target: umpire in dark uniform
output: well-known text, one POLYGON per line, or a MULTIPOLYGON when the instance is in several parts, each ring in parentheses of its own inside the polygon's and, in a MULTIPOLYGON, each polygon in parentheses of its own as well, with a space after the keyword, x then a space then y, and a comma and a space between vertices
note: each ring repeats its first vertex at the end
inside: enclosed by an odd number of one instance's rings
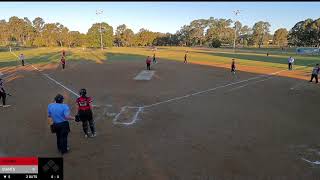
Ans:
POLYGON ((58 94, 55 98, 55 103, 52 103, 48 105, 48 116, 50 124, 52 124, 52 131, 56 133, 57 141, 57 146, 60 153, 63 154, 69 152, 68 144, 67 139, 70 129, 68 120, 74 120, 74 118, 70 116, 70 109, 68 105, 67 104, 63 104, 64 97, 60 94, 58 94))

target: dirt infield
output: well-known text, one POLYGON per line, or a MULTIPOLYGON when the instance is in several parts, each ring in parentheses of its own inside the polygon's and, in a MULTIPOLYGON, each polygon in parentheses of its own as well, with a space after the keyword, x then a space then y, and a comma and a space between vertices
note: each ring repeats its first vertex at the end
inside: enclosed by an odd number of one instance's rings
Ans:
MULTIPOLYGON (((317 137, 320 137, 318 108, 320 93, 319 86, 300 79, 281 77, 287 71, 279 72, 279 76, 263 76, 257 74, 238 71, 235 78, 228 69, 203 65, 185 64, 179 62, 162 60, 151 68, 156 71, 152 81, 136 81, 132 79, 144 68, 144 59, 140 61, 106 61, 99 63, 84 61, 70 62, 64 71, 56 63, 37 67, 43 72, 77 93, 80 88, 87 88, 88 94, 93 96, 96 107, 94 114, 96 121, 98 136, 93 139, 84 139, 80 125, 72 121, 69 142, 72 152, 64 156, 65 180, 77 179, 148 180, 184 180, 239 179, 320 179, 320 168, 302 160, 301 157, 314 161, 320 158, 318 155, 311 155, 315 151, 320 151, 317 137), (138 116, 137 122, 129 126, 113 124, 113 119, 123 106, 146 106, 138 116), (186 97, 149 107, 147 106, 182 96, 186 97), (208 92, 198 93, 208 89, 208 92)), ((73 115, 75 112, 75 96, 28 65, 14 70, 8 68, 8 73, 16 73, 6 84, 8 92, 14 95, 7 100, 13 107, 0 109, 2 123, 0 153, 10 156, 26 156, 55 157, 59 155, 56 149, 55 136, 50 132, 46 116, 47 106, 58 92, 64 94, 66 103, 71 105, 73 115)), ((121 122, 130 122, 136 110, 134 109, 122 114, 121 122)))

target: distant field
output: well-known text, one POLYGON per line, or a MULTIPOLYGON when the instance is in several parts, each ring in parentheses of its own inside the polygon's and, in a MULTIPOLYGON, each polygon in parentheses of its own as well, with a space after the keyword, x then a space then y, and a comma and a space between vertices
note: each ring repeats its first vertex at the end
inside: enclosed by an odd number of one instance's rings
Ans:
POLYGON ((104 179, 169 180, 191 180, 200 179, 237 179, 231 177, 244 177, 240 179, 288 179, 293 180, 310 179, 314 175, 320 177, 319 168, 310 168, 309 164, 300 158, 316 161, 320 142, 316 137, 320 137, 317 102, 320 96, 319 85, 305 80, 311 78, 308 64, 317 62, 319 57, 301 56, 292 54, 282 54, 274 50, 268 58, 263 50, 249 49, 239 50, 234 55, 232 49, 215 49, 171 47, 159 47, 156 53, 159 62, 150 66, 155 73, 150 81, 137 81, 133 78, 145 68, 145 58, 154 54, 149 48, 111 48, 104 51, 78 48, 70 49, 66 48, 67 63, 64 71, 59 64, 62 48, 39 48, 14 51, 16 55, 22 53, 26 54, 26 61, 33 64, 22 67, 15 56, 7 51, 0 52, 0 71, 5 74, 5 89, 14 96, 8 97, 7 102, 12 106, 0 109, 1 118, 5 123, 0 132, 0 155, 5 156, 26 156, 55 157, 59 156, 56 146, 55 135, 51 133, 47 120, 47 107, 53 100, 57 93, 64 94, 66 104, 70 105, 72 115, 76 114, 75 98, 80 88, 87 88, 89 96, 93 97, 95 106, 93 110, 98 136, 93 139, 84 139, 80 123, 70 122, 71 132, 69 136, 70 153, 64 156, 64 175, 66 180, 104 179), (294 55, 297 64, 294 71, 287 71, 287 59, 289 55, 294 55), (230 61, 236 57, 238 71, 235 75, 230 73, 230 61), (189 51, 190 63, 186 64, 182 63, 185 50, 189 51))
MULTIPOLYGON (((255 67, 270 68, 287 68, 287 60, 289 56, 293 56, 295 59, 295 68, 303 69, 305 73, 309 72, 311 68, 315 63, 320 61, 320 56, 303 56, 295 54, 294 49, 290 49, 286 52, 282 52, 280 49, 272 48, 266 49, 268 48, 245 48, 237 49, 235 54, 231 48, 216 48, 218 49, 200 48, 172 47, 158 47, 156 54, 157 58, 178 61, 182 61, 186 50, 189 50, 189 62, 224 67, 229 67, 232 58, 235 58, 238 66, 248 66, 255 71, 255 67), (265 56, 268 51, 269 56, 265 56)), ((134 61, 139 60, 143 61, 148 56, 153 56, 153 51, 148 48, 142 47, 133 48, 121 47, 114 47, 103 51, 99 49, 93 49, 71 48, 73 49, 64 48, 68 54, 67 61, 94 61, 98 63, 106 60, 111 61, 116 61, 127 60, 134 61)), ((62 48, 35 48, 31 49, 19 50, 15 51, 15 54, 24 53, 26 57, 26 61, 32 63, 41 64, 51 62, 59 62, 62 48)), ((15 66, 20 64, 15 57, 8 51, 0 50, 0 67, 15 66)))

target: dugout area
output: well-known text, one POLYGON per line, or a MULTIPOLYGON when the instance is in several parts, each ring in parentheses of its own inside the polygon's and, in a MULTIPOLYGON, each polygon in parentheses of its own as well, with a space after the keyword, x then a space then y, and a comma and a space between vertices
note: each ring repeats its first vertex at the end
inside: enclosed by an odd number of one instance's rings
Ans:
MULTIPOLYGON (((209 177, 229 179, 233 177, 248 179, 277 177, 291 179, 309 179, 320 174, 319 168, 302 160, 301 157, 317 160, 317 156, 310 155, 310 149, 320 150, 317 137, 320 137, 318 108, 320 93, 318 85, 311 84, 303 80, 278 76, 269 76, 256 78, 262 75, 238 71, 236 77, 232 76, 229 69, 164 60, 152 67, 155 73, 151 81, 136 81, 132 79, 141 71, 145 69, 144 59, 132 61, 124 59, 120 61, 106 61, 99 63, 87 61, 69 61, 64 71, 55 63, 35 66, 65 86, 76 92, 82 88, 87 88, 88 94, 93 96, 95 105, 94 114, 98 136, 93 139, 83 139, 81 124, 71 122, 71 133, 69 137, 71 153, 64 156, 65 179, 135 179, 139 180, 160 179, 199 179, 209 177), (124 106, 145 107, 139 114, 135 123, 128 125, 114 124, 114 118, 124 106), (197 94, 208 89, 213 90, 197 94)), ((6 84, 7 90, 15 96, 8 97, 8 102, 13 106, 7 109, 1 109, 1 154, 12 156, 59 156, 56 147, 56 138, 50 131, 46 116, 47 106, 58 92, 65 96, 65 102, 71 106, 73 115, 75 111, 75 96, 44 76, 28 65, 7 72, 16 73, 6 84)), ((130 118, 137 113, 136 109, 125 113, 120 122, 131 122, 130 118)))

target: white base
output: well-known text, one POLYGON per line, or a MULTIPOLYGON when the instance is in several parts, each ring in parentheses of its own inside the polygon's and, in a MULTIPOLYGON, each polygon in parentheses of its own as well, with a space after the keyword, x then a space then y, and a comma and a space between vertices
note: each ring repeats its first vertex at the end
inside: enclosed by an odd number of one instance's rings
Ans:
POLYGON ((140 72, 134 79, 135 80, 151 80, 155 72, 156 71, 149 70, 151 71, 147 70, 144 70, 140 72))

